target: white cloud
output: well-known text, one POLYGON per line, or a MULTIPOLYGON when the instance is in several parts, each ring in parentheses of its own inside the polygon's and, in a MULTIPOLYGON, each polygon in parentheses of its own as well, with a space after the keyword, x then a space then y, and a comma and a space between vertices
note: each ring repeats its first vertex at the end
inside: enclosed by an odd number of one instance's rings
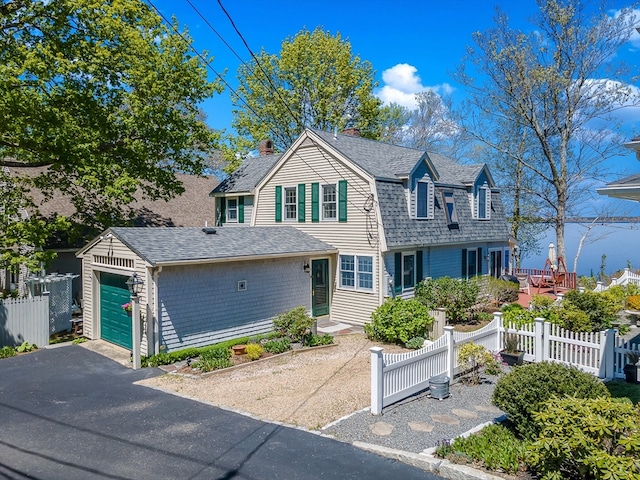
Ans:
POLYGON ((403 62, 383 71, 382 76, 384 86, 376 92, 376 96, 386 105, 394 103, 404 106, 412 110, 416 108, 415 94, 425 91, 430 90, 440 94, 449 94, 454 90, 448 83, 432 86, 424 86, 420 77, 417 73, 417 68, 403 62))

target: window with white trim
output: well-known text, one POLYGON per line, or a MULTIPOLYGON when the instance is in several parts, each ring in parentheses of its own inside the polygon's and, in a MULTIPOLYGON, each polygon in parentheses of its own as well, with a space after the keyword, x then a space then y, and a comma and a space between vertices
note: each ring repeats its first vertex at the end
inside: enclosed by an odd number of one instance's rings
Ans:
POLYGON ((430 219, 434 217, 434 186, 432 182, 419 181, 416 185, 415 195, 416 207, 416 218, 423 219, 430 219))
POLYGON ((476 218, 481 219, 490 219, 491 205, 491 191, 489 187, 486 182, 482 187, 478 188, 477 195, 477 206, 476 204, 477 213, 476 218))
POLYGON ((402 270, 403 290, 413 288, 415 285, 415 254, 402 254, 402 270))
POLYGON ((325 220, 329 219, 333 220, 337 219, 337 189, 335 184, 328 185, 322 185, 322 219, 325 220))
POLYGON ((347 255, 340 255, 340 269, 339 276, 341 288, 352 289, 362 291, 373 291, 373 256, 347 255))
POLYGON ((227 205, 226 212, 226 221, 232 223, 238 221, 238 204, 236 198, 226 198, 227 205))
POLYGON ((285 194, 284 209, 284 216, 285 220, 297 220, 297 187, 284 187, 285 194))

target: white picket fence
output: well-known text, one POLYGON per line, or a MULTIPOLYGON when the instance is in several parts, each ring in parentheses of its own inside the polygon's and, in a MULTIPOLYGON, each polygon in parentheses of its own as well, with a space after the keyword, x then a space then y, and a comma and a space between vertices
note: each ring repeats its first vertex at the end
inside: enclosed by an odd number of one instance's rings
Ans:
POLYGON ((596 286, 594 289, 595 292, 600 292, 606 290, 611 287, 617 285, 623 285, 634 284, 640 287, 640 275, 633 272, 627 267, 620 277, 612 279, 611 283, 606 286, 601 282, 597 282, 596 286))
POLYGON ((38 346, 45 346, 49 344, 50 331, 49 312, 49 294, 32 298, 6 299, 0 300, 0 347, 9 346, 17 346, 27 341, 38 346))
POLYGON ((600 332, 579 333, 568 331, 537 317, 534 323, 517 328, 513 325, 503 326, 502 313, 496 312, 493 321, 478 331, 463 333, 454 331, 453 327, 444 327, 445 334, 430 345, 418 350, 401 354, 386 354, 381 347, 370 348, 371 364, 371 412, 376 415, 381 413, 383 408, 428 388, 430 378, 443 374, 453 379, 458 371, 458 350, 461 345, 471 342, 483 346, 491 352, 496 353, 502 348, 504 333, 515 333, 519 338, 519 348, 525 352, 524 360, 531 362, 551 361, 571 365, 604 379, 622 378, 626 351, 639 349, 638 345, 626 344, 616 337, 616 331, 612 329, 600 332))

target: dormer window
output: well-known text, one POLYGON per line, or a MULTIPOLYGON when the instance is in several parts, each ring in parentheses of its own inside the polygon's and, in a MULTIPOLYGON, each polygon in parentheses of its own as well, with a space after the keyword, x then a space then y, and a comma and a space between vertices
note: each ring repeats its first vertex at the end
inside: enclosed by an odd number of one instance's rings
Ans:
POLYGON ((458 218, 457 211, 455 205, 453 193, 452 191, 446 191, 442 193, 445 207, 445 212, 447 217, 447 221, 450 228, 458 228, 458 218))
POLYGON ((489 187, 485 181, 483 186, 479 188, 477 192, 476 207, 476 218, 485 220, 490 219, 491 207, 491 191, 489 187))
POLYGON ((415 195, 416 207, 416 218, 421 219, 430 219, 434 218, 434 186, 432 182, 420 181, 416 185, 415 195))
POLYGON ((238 220, 238 213, 237 198, 226 198, 226 221, 230 223, 236 223, 238 220))

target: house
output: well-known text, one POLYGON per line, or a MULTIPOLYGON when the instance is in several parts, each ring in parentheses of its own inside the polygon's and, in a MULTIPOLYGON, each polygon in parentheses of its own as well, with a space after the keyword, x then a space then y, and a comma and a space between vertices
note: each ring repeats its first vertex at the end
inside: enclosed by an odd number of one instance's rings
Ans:
MULTIPOLYGON (((182 183, 184 188, 183 194, 168 201, 143 199, 132 203, 129 207, 132 212, 132 226, 178 226, 193 227, 215 224, 214 202, 209 196, 210 191, 219 183, 216 177, 175 174, 182 183)), ((81 274, 81 264, 74 254, 84 243, 70 243, 66 237, 51 239, 47 248, 56 252, 57 258, 45 269, 50 273, 65 273, 81 274)), ((70 198, 58 192, 46 200, 38 190, 31 190, 31 196, 41 215, 47 219, 53 219, 57 214, 73 220, 76 215, 76 210, 70 198)), ((18 289, 21 295, 26 293, 25 280, 30 273, 23 267, 16 271, 0 269, 0 291, 18 289)), ((5 172, 13 177, 25 175, 32 178, 45 172, 47 167, 28 167, 12 168, 4 167, 5 172)), ((73 280, 72 296, 77 299, 82 298, 82 281, 79 277, 73 280)), ((26 210, 22 212, 23 218, 33 213, 26 210)))
POLYGON ((338 255, 311 258, 312 315, 317 316, 330 315, 333 320, 362 325, 370 319, 371 312, 390 296, 412 297, 417 282, 427 277, 469 278, 478 275, 499 276, 510 269, 509 231, 499 193, 486 165, 460 165, 438 154, 383 143, 359 137, 355 128, 340 135, 313 129, 306 129, 284 153, 276 156, 269 141, 260 143, 260 156, 247 161, 212 191, 221 232, 247 225, 255 226, 292 227, 334 247, 338 255))
MULTIPOLYGON (((607 196, 635 201, 640 201, 640 173, 636 173, 616 181, 608 183, 605 187, 596 190, 598 194, 607 196)), ((635 150, 637 159, 640 160, 640 137, 634 137, 631 141, 625 144, 626 147, 635 150)))
POLYGON ((197 228, 163 227, 151 228, 111 227, 76 253, 82 262, 84 299, 83 334, 91 339, 103 339, 128 349, 132 349, 132 318, 122 306, 131 300, 126 282, 134 273, 144 281, 140 299, 142 330, 141 354, 146 355, 191 347, 203 346, 233 338, 271 331, 274 317, 297 306, 311 307, 309 264, 315 258, 329 258, 335 263, 336 250, 331 246, 291 226, 263 227, 244 226, 236 228, 197 228))

